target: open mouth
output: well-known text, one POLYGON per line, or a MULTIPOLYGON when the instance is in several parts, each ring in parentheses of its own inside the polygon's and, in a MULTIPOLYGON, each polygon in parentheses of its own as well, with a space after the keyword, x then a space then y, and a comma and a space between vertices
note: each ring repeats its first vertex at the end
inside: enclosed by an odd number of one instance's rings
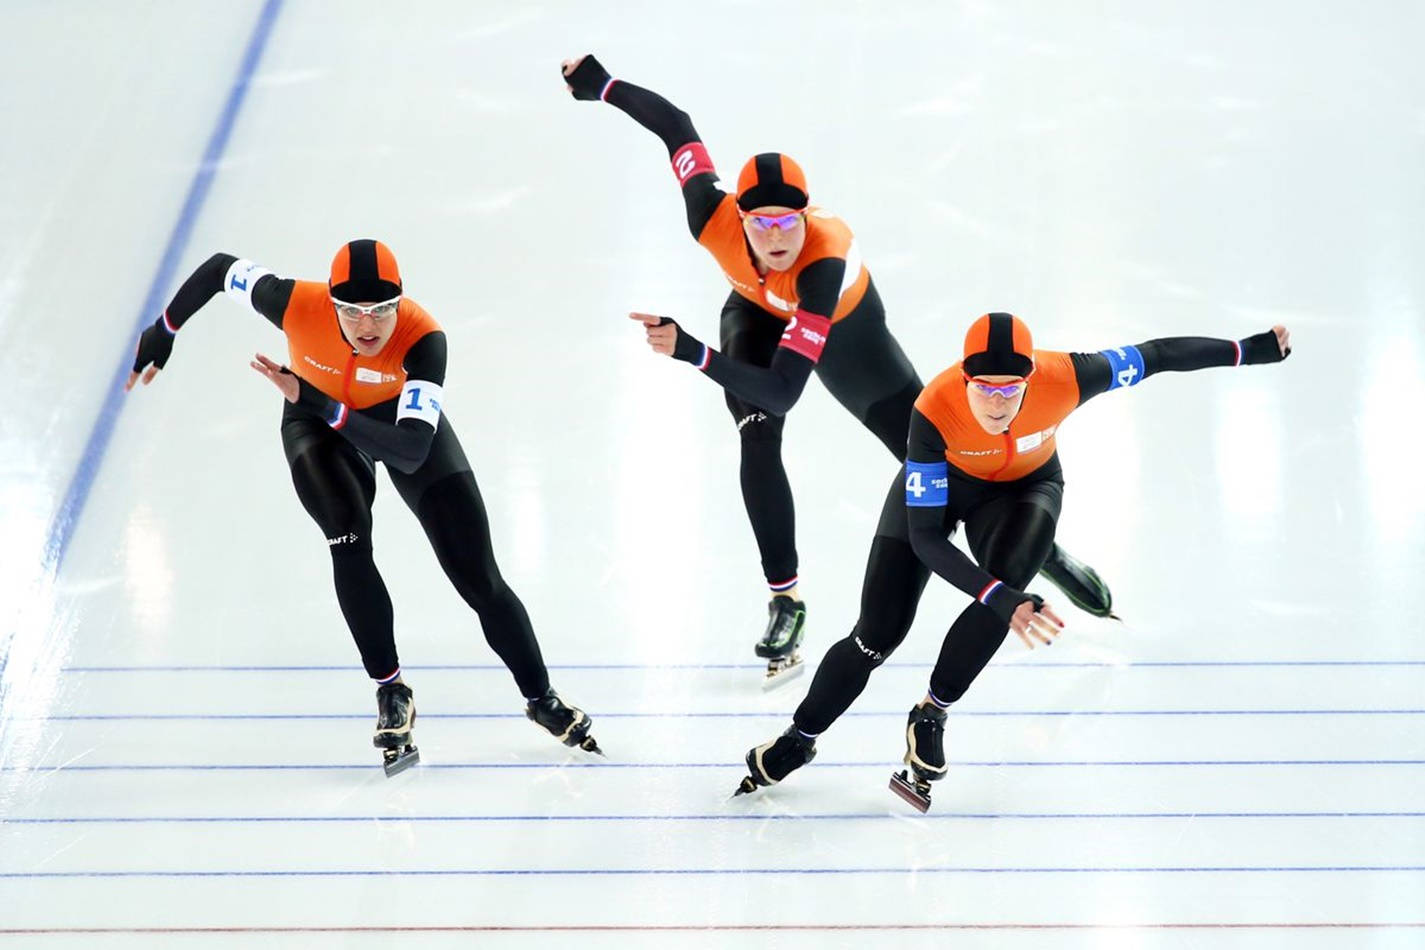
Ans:
POLYGON ((357 338, 359 344, 366 346, 373 346, 380 341, 380 336, 361 336, 357 338))

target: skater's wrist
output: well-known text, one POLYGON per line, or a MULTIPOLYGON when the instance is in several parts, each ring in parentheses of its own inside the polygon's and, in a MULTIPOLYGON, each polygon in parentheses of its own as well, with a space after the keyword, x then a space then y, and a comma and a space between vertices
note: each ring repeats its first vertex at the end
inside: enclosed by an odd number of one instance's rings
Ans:
POLYGON ((1036 611, 1044 604, 1043 599, 1037 595, 1014 588, 998 580, 994 580, 981 591, 977 600, 992 610, 1001 621, 1008 625, 1013 615, 1020 605, 1026 602, 1032 603, 1036 611))
POLYGON ((671 355, 675 359, 690 363, 701 369, 707 368, 710 353, 709 348, 682 329, 678 323, 665 317, 660 325, 673 325, 675 332, 675 337, 673 351, 671 355))

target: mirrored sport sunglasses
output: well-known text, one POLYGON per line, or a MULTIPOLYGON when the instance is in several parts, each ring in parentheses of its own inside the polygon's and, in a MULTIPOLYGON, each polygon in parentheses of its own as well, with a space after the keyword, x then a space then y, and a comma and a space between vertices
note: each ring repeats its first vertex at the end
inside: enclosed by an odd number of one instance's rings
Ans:
POLYGON ((1012 399, 1021 393, 1027 385, 1028 380, 1023 378, 1007 383, 991 383, 965 375, 966 381, 973 386, 981 393, 986 396, 991 396, 998 394, 1006 399, 1012 399))
POLYGON ((796 211, 780 215, 769 215, 755 214, 739 211, 741 217, 752 222, 754 228, 764 231, 770 231, 775 227, 783 231, 787 231, 796 225, 805 212, 801 211, 796 211))
POLYGON ((374 320, 381 321, 389 319, 395 315, 401 298, 399 296, 389 300, 366 306, 341 301, 331 298, 337 313, 341 318, 350 321, 356 321, 365 316, 371 316, 374 320))

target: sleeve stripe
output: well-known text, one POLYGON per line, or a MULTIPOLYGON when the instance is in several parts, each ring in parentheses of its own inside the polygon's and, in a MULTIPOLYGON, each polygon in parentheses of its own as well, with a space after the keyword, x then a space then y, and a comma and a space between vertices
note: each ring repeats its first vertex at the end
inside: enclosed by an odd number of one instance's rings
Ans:
POLYGON ((174 335, 178 332, 178 328, 173 325, 171 321, 167 310, 165 309, 162 314, 162 321, 165 328, 170 334, 174 335))
POLYGON ((617 79, 611 77, 605 84, 601 90, 599 97, 601 101, 607 102, 607 96, 611 88, 617 81, 617 79))
POLYGON ((710 364, 711 350, 709 345, 703 344, 703 353, 697 367, 700 371, 705 371, 710 364))
POLYGON ((1235 350, 1235 359, 1234 366, 1238 366, 1242 365, 1243 353, 1243 349, 1240 342, 1234 340, 1233 343, 1235 350))
POLYGON ((988 599, 999 587, 1003 586, 1001 581, 997 580, 993 580, 979 594, 977 601, 982 604, 988 605, 988 599))
POLYGON ((333 420, 329 423, 334 430, 340 430, 345 424, 348 418, 348 407, 343 403, 338 402, 336 411, 333 420))

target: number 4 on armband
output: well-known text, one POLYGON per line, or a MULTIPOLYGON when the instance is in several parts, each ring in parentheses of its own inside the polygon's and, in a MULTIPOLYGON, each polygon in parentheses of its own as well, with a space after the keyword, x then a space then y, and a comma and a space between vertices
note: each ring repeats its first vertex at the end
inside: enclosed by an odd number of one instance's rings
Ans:
POLYGON ((907 474, 905 486, 907 493, 918 499, 928 490, 923 484, 923 474, 919 471, 912 471, 907 474))

